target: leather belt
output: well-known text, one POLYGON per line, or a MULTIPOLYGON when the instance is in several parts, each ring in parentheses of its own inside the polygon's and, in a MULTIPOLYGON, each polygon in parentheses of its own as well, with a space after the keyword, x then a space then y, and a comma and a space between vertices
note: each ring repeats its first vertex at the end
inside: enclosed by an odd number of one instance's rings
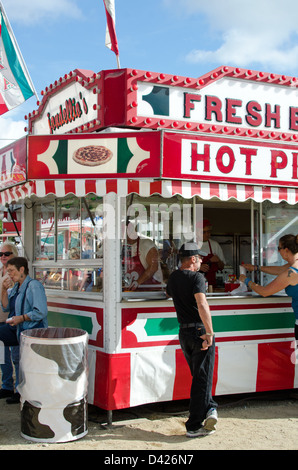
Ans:
POLYGON ((181 329, 182 328, 202 328, 203 326, 202 324, 196 323, 188 323, 186 324, 181 324, 179 325, 181 329))

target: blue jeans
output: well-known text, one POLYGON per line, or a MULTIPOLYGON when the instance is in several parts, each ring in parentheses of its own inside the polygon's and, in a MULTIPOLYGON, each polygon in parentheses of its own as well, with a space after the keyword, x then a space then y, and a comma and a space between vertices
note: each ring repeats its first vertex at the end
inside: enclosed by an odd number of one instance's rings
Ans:
MULTIPOLYGON (((6 346, 19 346, 19 340, 20 332, 25 330, 16 329, 18 328, 7 323, 2 326, 0 326, 0 342, 1 342, 6 346)), ((44 323, 42 319, 41 321, 36 324, 35 328, 44 328, 44 323)))
MULTIPOLYGON (((16 381, 16 388, 18 384, 19 368, 19 346, 12 346, 11 348, 8 346, 4 346, 4 364, 1 364, 2 380, 2 389, 14 391, 13 376, 13 368, 12 361, 15 367, 16 381)), ((0 328, 7 324, 4 322, 0 322, 0 328)))
POLYGON ((7 323, 3 324, 5 325, 0 326, 0 341, 6 346, 19 346, 19 344, 17 336, 17 328, 7 323))
POLYGON ((199 429, 202 425, 208 411, 212 408, 217 408, 217 404, 212 397, 212 386, 215 355, 215 341, 207 350, 201 351, 203 341, 198 336, 203 333, 194 328, 179 329, 179 339, 182 350, 190 369, 192 376, 192 382, 190 396, 189 418, 186 424, 187 431, 193 431, 199 429))

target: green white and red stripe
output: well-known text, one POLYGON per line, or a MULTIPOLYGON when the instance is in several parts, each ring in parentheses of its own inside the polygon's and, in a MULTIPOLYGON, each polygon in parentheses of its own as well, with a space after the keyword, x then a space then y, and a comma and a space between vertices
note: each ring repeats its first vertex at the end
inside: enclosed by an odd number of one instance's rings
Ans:
POLYGON ((0 115, 5 113, 21 104, 35 93, 31 83, 31 81, 25 65, 18 48, 3 7, 0 2, 0 88, 0 115))

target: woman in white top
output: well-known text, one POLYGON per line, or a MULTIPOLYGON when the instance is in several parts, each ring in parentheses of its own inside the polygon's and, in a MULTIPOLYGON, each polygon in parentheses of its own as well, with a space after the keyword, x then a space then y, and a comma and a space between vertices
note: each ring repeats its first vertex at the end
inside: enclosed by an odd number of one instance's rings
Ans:
MULTIPOLYGON (((4 347, 4 363, 1 364, 2 380, 2 385, 0 391, 0 398, 7 398, 9 403, 13 403, 18 402, 18 394, 14 393, 13 374, 13 370, 12 361, 15 367, 16 379, 16 387, 18 383, 19 355, 19 346, 7 347, 4 347)), ((6 271, 8 260, 18 255, 18 251, 16 245, 10 242, 4 242, 0 248, 0 259, 2 266, 0 269, 0 299, 2 294, 2 285, 4 280, 10 278, 6 271)), ((0 306, 0 327, 6 323, 9 312, 3 312, 1 305, 0 306)), ((11 287, 13 287, 13 283, 11 280, 11 287)))

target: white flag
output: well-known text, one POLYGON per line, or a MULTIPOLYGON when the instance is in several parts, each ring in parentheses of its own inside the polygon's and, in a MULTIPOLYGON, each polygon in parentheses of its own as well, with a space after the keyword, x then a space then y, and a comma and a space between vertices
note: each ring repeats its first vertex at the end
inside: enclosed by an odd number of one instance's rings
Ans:
POLYGON ((106 46, 112 50, 116 55, 117 56, 119 56, 118 44, 116 35, 115 24, 115 0, 103 0, 104 2, 106 13, 107 20, 106 37, 105 42, 106 46))

